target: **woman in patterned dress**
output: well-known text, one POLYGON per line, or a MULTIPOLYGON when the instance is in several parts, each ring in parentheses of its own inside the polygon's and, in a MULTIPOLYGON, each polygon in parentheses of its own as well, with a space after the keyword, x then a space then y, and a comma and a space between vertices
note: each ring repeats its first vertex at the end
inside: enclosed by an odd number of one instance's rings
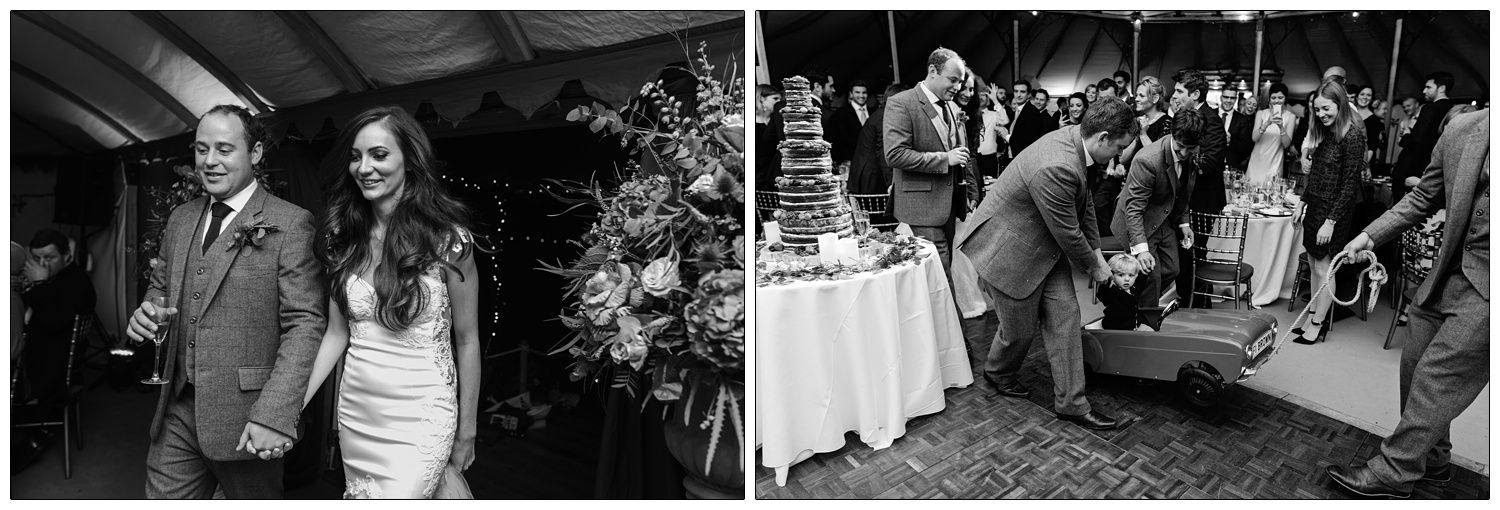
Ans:
MULTIPOLYGON (((1312 122, 1307 136, 1315 146, 1304 192, 1301 197, 1303 206, 1293 224, 1301 224, 1304 244, 1312 266, 1311 288, 1316 291, 1331 277, 1329 273, 1331 257, 1355 236, 1354 210, 1359 198, 1361 177, 1368 165, 1365 158, 1366 138, 1363 122, 1350 104, 1344 87, 1335 81, 1326 81, 1320 86, 1312 103, 1312 122)), ((1311 344, 1326 338, 1326 319, 1331 303, 1331 293, 1323 292, 1313 296, 1310 330, 1304 331, 1301 325, 1294 325, 1295 343, 1311 344)))
POLYGON ((473 254, 471 213, 465 205, 448 195, 438 180, 438 164, 423 129, 406 110, 394 106, 373 108, 358 115, 346 127, 325 162, 331 173, 326 216, 318 230, 316 253, 327 270, 330 291, 329 320, 305 398, 309 400, 336 364, 345 361, 337 402, 347 498, 431 498, 448 463, 463 471, 473 462, 480 372, 476 306, 478 277, 473 254))

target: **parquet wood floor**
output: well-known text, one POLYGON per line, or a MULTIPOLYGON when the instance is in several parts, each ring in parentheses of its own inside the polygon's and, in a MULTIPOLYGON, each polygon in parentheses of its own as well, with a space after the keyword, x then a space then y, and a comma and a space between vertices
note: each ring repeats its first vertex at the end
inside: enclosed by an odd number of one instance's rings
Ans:
MULTIPOLYGON (((1095 409, 1128 423, 1114 431, 1093 431, 1056 419, 1052 411, 1052 383, 1041 341, 1035 342, 1023 369, 1022 382, 1031 388, 1030 400, 997 397, 979 373, 997 323, 992 311, 979 318, 962 321, 977 382, 968 388, 948 389, 945 411, 909 420, 907 434, 888 448, 875 452, 850 433, 840 450, 817 455, 791 468, 785 488, 776 486, 774 472, 756 460, 756 498, 821 498, 1202 499, 1348 499, 1324 474, 1324 465, 1361 463, 1376 453, 1382 438, 1297 405, 1244 387, 1232 387, 1217 408, 1199 409, 1182 400, 1173 385, 1111 376, 1092 377, 1086 394, 1095 409)), ((1455 482, 1445 489, 1418 483, 1413 499, 1488 499, 1488 478, 1456 466, 1455 482)))

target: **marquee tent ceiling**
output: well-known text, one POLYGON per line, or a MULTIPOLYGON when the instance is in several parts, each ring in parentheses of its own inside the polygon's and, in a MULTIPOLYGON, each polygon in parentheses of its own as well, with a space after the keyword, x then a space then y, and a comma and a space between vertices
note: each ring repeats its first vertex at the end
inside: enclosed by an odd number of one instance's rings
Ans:
POLYGON ((271 122, 278 134, 295 125, 300 133, 317 133, 329 117, 337 124, 372 104, 399 104, 414 111, 423 102, 431 102, 436 114, 454 124, 479 110, 486 92, 499 97, 515 122, 521 122, 559 95, 565 84, 577 79, 588 96, 617 106, 663 65, 696 57, 697 41, 708 41, 715 57, 743 56, 743 11, 452 11, 424 12, 259 11, 251 12, 125 11, 11 11, 11 146, 13 154, 88 153, 167 138, 191 130, 196 118, 218 103, 244 106, 271 122))
MULTIPOLYGON (((1043 11, 935 12, 895 11, 895 31, 902 82, 915 83, 925 75, 925 58, 938 45, 957 51, 983 79, 1012 83, 1013 20, 1019 20, 1021 39, 1020 75, 1056 96, 1078 91, 1118 70, 1131 71, 1132 14, 1142 18, 1139 76, 1156 76, 1170 87, 1170 77, 1181 68, 1219 70, 1245 80, 1253 74, 1256 35, 1253 11, 1116 11, 1060 12, 1043 11)), ((1420 93, 1425 73, 1442 69, 1455 75, 1457 83, 1451 97, 1480 97, 1488 92, 1489 28, 1488 11, 1367 11, 1355 18, 1350 12, 1310 11, 1266 11, 1262 64, 1263 76, 1286 83, 1294 96, 1304 96, 1316 87, 1326 66, 1342 65, 1350 83, 1374 85, 1380 96, 1386 92, 1396 19, 1404 16, 1396 93, 1420 93)), ((887 11, 801 12, 759 12, 771 79, 775 82, 814 66, 830 71, 838 85, 858 78, 887 84, 892 76, 887 11)))

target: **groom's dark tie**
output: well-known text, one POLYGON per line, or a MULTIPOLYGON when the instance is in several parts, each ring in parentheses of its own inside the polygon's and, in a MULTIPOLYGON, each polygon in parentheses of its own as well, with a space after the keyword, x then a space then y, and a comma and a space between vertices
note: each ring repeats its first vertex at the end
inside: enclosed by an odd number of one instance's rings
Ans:
POLYGON ((233 212, 233 208, 222 202, 215 202, 211 204, 211 211, 213 218, 206 232, 202 246, 203 254, 207 253, 209 247, 219 235, 223 220, 229 213, 233 212))

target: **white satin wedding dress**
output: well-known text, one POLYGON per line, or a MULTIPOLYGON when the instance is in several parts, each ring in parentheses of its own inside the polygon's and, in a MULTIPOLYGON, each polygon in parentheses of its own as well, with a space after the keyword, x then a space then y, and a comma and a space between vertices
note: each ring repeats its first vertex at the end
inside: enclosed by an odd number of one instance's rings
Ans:
POLYGON ((350 315, 348 319, 350 335, 338 404, 339 440, 342 451, 346 481, 345 498, 383 498, 408 499, 431 498, 449 459, 457 425, 457 379, 450 337, 449 299, 441 268, 436 265, 419 277, 429 299, 411 327, 399 333, 382 328, 376 320, 376 293, 373 286, 355 274, 345 282, 350 315))

